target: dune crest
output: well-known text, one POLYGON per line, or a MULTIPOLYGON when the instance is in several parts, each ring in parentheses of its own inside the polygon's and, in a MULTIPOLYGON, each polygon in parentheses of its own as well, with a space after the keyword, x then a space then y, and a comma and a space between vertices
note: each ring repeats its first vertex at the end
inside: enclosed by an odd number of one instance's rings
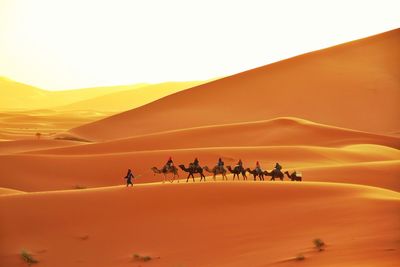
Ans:
POLYGON ((399 121, 400 108, 396 99, 400 99, 400 83, 397 77, 400 66, 400 28, 385 33, 302 55, 234 75, 186 90, 133 110, 73 129, 72 132, 85 136, 90 139, 105 140, 115 139, 157 132, 211 125, 263 120, 279 117, 297 117, 325 124, 363 131, 385 134, 396 132, 400 129, 399 121))

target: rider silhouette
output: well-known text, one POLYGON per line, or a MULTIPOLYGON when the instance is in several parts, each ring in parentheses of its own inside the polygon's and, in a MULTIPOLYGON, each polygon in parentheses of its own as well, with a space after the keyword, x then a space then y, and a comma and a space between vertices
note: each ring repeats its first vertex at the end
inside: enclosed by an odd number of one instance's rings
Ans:
POLYGON ((281 172, 282 166, 278 163, 276 163, 274 170, 278 171, 276 172, 281 172))
POLYGON ((220 157, 217 163, 217 167, 222 170, 222 169, 224 165, 224 163, 220 157))
POLYGON ((126 184, 127 188, 129 185, 133 186, 132 179, 133 177, 134 179, 134 176, 131 170, 132 169, 128 169, 128 172, 126 176, 125 175, 125 179, 127 179, 127 186, 126 184))
POLYGON ((168 162, 167 160, 167 164, 166 162, 164 169, 165 167, 165 170, 167 170, 171 169, 174 165, 172 158, 173 157, 169 157, 168 162))
POLYGON ((240 158, 237 164, 237 166, 238 166, 242 168, 243 166, 242 160, 240 158))
POLYGON ((198 168, 199 166, 199 161, 197 157, 194 159, 194 163, 193 161, 192 165, 194 168, 198 168))
POLYGON ((257 161, 256 164, 256 170, 260 172, 262 171, 259 161, 257 161))

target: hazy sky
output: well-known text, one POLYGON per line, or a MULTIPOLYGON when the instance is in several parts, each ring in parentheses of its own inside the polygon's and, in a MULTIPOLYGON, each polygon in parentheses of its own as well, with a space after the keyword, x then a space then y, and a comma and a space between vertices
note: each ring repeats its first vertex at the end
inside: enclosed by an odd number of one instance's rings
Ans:
POLYGON ((107 1, 95 0, 0 0, 0 75, 49 90, 145 82, 196 80, 229 75, 303 53, 394 29, 400 27, 400 0, 377 0, 373 1, 331 0, 277 0, 273 1, 229 0, 192 1, 188 0, 141 0, 111 0, 107 1))

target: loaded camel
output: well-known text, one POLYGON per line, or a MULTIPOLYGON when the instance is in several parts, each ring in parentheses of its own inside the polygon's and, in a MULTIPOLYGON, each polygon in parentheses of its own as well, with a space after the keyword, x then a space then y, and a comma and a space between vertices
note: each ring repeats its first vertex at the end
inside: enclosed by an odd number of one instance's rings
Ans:
MULTIPOLYGON (((164 184, 167 178, 167 174, 169 173, 173 173, 173 178, 169 181, 172 183, 175 179, 175 177, 177 177, 179 178, 178 171, 178 169, 174 166, 169 167, 169 168, 166 166, 164 166, 161 170, 156 167, 152 167, 151 169, 154 173, 154 175, 157 174, 163 174, 164 178, 163 182, 164 184)), ((178 179, 178 184, 179 182, 179 180, 178 179)))
POLYGON ((213 174, 213 180, 216 181, 216 175, 221 174, 222 174, 223 181, 224 180, 228 180, 227 176, 226 175, 227 172, 225 168, 224 167, 214 166, 213 170, 208 168, 210 167, 206 166, 202 168, 208 172, 213 174))
POLYGON ((200 180, 201 182, 204 177, 204 181, 206 180, 205 175, 203 173, 203 168, 199 167, 201 166, 196 166, 192 164, 189 165, 189 168, 187 168, 182 164, 178 166, 184 171, 189 173, 188 178, 187 176, 187 183, 190 177, 192 177, 193 181, 194 182, 195 182, 193 173, 194 174, 197 173, 199 173, 201 178, 200 180))
POLYGON ((266 176, 271 176, 271 177, 270 181, 271 180, 275 181, 275 178, 279 178, 282 182, 283 181, 284 175, 281 171, 273 170, 271 172, 265 171, 262 173, 266 176))
POLYGON ((290 175, 288 171, 283 172, 286 174, 291 181, 302 181, 302 175, 299 173, 294 172, 291 174, 290 175))
POLYGON ((247 180, 246 171, 242 166, 236 165, 238 166, 235 166, 232 170, 231 166, 227 166, 227 168, 229 171, 229 172, 233 174, 233 180, 235 180, 235 176, 239 177, 238 178, 238 180, 240 180, 239 175, 240 174, 242 175, 243 179, 243 180, 247 180))
POLYGON ((253 175, 254 179, 254 181, 256 181, 258 176, 260 180, 260 181, 264 181, 264 176, 265 172, 260 169, 256 168, 257 169, 252 170, 249 168, 247 168, 246 171, 253 175))

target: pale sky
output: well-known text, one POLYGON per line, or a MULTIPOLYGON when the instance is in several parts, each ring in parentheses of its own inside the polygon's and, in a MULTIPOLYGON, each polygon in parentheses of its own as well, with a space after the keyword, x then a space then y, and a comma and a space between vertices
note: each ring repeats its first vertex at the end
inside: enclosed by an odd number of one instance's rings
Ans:
POLYGON ((124 0, 0 0, 0 75, 48 90, 55 90, 148 82, 200 80, 229 75, 304 53, 390 30, 400 27, 400 0, 359 0, 274 0, 208 0, 172 0, 124 0))

